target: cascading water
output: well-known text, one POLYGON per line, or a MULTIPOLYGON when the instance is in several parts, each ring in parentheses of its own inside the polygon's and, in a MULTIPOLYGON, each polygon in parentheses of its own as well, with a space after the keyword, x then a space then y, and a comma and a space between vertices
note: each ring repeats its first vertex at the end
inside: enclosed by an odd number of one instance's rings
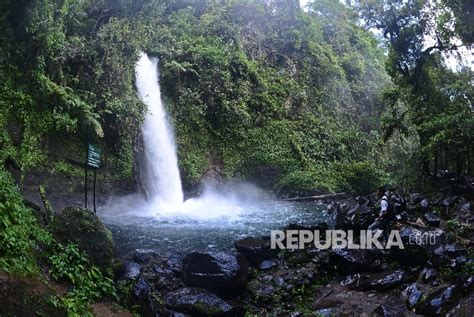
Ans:
POLYGON ((242 237, 269 235, 269 230, 281 228, 290 223, 313 224, 319 219, 327 219, 324 206, 312 203, 295 205, 291 203, 275 201, 256 187, 249 184, 230 184, 226 186, 220 186, 218 190, 208 186, 200 196, 183 201, 183 195, 177 161, 176 148, 172 131, 167 119, 161 98, 157 66, 158 60, 142 53, 136 67, 136 84, 139 95, 149 109, 142 127, 144 143, 144 157, 141 167, 144 185, 148 193, 146 201, 142 195, 136 194, 119 197, 111 197, 107 205, 99 208, 99 215, 112 230, 115 240, 124 254, 138 248, 168 250, 173 252, 177 249, 186 250, 222 249, 232 247, 234 241, 242 237))
POLYGON ((136 65, 136 86, 141 99, 149 107, 142 127, 142 131, 144 143, 144 175, 143 179, 151 204, 156 208, 166 211, 177 210, 183 205, 183 193, 179 171, 175 144, 172 129, 167 119, 163 103, 161 97, 157 64, 158 64, 158 58, 149 58, 146 53, 141 53, 140 59, 136 65))

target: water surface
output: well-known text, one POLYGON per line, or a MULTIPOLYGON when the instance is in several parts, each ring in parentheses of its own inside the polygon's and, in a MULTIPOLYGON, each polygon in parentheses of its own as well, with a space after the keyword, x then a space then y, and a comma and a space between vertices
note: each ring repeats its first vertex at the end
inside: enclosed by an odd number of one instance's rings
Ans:
POLYGON ((197 204, 200 209, 186 210, 182 212, 162 213, 151 210, 141 210, 139 201, 135 201, 129 197, 117 202, 115 206, 110 205, 108 211, 99 209, 99 215, 105 223, 112 231, 119 255, 124 255, 138 249, 151 249, 166 252, 176 251, 184 253, 196 250, 200 251, 209 250, 230 250, 236 240, 249 236, 261 237, 270 236, 270 230, 280 229, 291 223, 306 225, 313 225, 328 219, 326 205, 314 202, 285 202, 273 200, 265 200, 258 202, 242 202, 236 207, 231 201, 219 208, 218 204, 209 204, 210 209, 206 211, 206 202, 201 205, 197 204), (127 205, 122 201, 127 200, 127 205))

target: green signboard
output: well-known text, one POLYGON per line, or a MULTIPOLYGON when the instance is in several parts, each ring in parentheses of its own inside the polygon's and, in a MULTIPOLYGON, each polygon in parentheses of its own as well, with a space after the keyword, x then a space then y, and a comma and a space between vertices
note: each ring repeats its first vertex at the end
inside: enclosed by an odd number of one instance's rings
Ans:
POLYGON ((88 146, 87 161, 87 165, 91 167, 98 168, 100 167, 100 163, 101 149, 93 145, 89 144, 88 146))

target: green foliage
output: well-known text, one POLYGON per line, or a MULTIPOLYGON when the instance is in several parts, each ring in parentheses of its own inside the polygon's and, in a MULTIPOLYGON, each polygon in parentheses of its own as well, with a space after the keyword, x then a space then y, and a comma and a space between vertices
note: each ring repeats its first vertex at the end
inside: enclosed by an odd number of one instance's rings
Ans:
POLYGON ((411 0, 402 2, 381 0, 377 1, 360 0, 353 3, 353 7, 357 10, 368 26, 377 28, 382 32, 388 46, 389 56, 386 67, 387 71, 396 85, 385 94, 385 98, 391 109, 390 117, 384 119, 385 138, 391 137, 397 129, 405 136, 410 128, 418 138, 419 154, 412 159, 420 162, 421 173, 436 176, 439 169, 454 171, 459 175, 472 173, 470 147, 474 140, 473 130, 474 118, 472 114, 473 71, 467 67, 459 68, 455 71, 447 67, 443 54, 455 54, 457 50, 466 46, 469 50, 472 45, 474 36, 472 24, 467 22, 469 4, 465 1, 429 1, 411 0), (443 166, 439 163, 443 158, 443 166))
POLYGON ((316 189, 335 192, 347 192, 359 194, 367 194, 373 192, 375 188, 387 182, 387 176, 371 162, 365 161, 360 162, 339 162, 323 165, 316 165, 304 170, 298 170, 284 176, 277 185, 280 191, 286 191, 290 190, 304 192, 310 191, 316 189))
POLYGON ((212 164, 219 164, 226 178, 244 178, 254 175, 260 166, 269 166, 278 171, 280 183, 308 188, 311 183, 326 188, 356 188, 351 185, 335 185, 336 181, 322 181, 322 176, 303 176, 302 173, 318 174, 313 169, 332 168, 338 162, 353 163, 377 160, 377 166, 384 166, 377 158, 384 155, 379 142, 380 116, 383 112, 382 91, 389 83, 384 67, 385 57, 372 33, 361 27, 358 17, 350 7, 334 1, 315 1, 305 13, 295 2, 251 1, 172 2, 146 1, 95 2, 90 0, 57 2, 45 0, 26 7, 9 0, 2 4, 5 14, 0 23, 5 31, 1 36, 5 43, 0 48, 6 63, 0 69, 1 94, 0 103, 0 123, 3 129, 0 156, 2 162, 9 159, 19 163, 24 176, 31 168, 44 167, 73 178, 80 175, 66 163, 68 159, 83 161, 85 143, 94 143, 104 148, 103 183, 107 185, 120 181, 133 179, 134 152, 137 148, 138 129, 146 110, 136 95, 134 87, 134 67, 140 49, 160 58, 160 80, 165 101, 176 132, 180 168, 184 185, 196 185, 212 164))
POLYGON ((52 303, 59 307, 67 308, 69 316, 92 316, 89 312, 89 305, 98 299, 105 297, 116 298, 113 281, 96 267, 91 265, 86 255, 73 244, 61 245, 54 240, 51 234, 39 225, 31 209, 26 207, 20 194, 9 174, 2 167, 0 174, 0 269, 21 276, 29 276, 34 275, 40 277, 40 262, 45 263, 49 266, 51 275, 55 280, 66 281, 73 285, 72 289, 59 298, 53 298, 52 303))
POLYGON ((44 247, 52 244, 52 237, 48 232, 38 226, 37 221, 30 209, 25 206, 23 200, 10 175, 2 168, 0 168, 0 245, 0 269, 9 272, 20 275, 30 275, 39 273, 36 261, 38 256, 38 247, 44 247))
POLYGON ((92 316, 88 308, 91 303, 98 299, 105 297, 116 299, 116 294, 113 282, 110 278, 104 276, 98 268, 90 265, 88 258, 73 244, 69 244, 65 246, 57 244, 57 253, 53 254, 48 258, 51 265, 51 275, 55 280, 71 282, 75 288, 59 298, 52 299, 54 304, 66 308, 69 316, 92 316))

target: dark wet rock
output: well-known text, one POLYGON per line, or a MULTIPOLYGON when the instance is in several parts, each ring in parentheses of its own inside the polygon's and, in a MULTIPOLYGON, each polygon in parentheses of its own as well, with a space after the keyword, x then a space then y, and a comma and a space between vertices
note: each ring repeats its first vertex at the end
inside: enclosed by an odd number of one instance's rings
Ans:
MULTIPOLYGON (((271 281, 267 281, 267 283, 263 283, 262 281, 256 280, 252 280, 249 284, 248 288, 250 292, 254 298, 258 298, 261 302, 265 303, 269 303, 270 302, 274 299, 274 295, 276 291, 278 286, 274 285, 271 284, 271 281)), ((284 285, 284 281, 282 279, 281 283, 282 287, 284 285)))
POLYGON ((274 261, 270 260, 263 260, 265 261, 261 262, 258 268, 261 270, 268 270, 276 266, 278 264, 274 261))
POLYGON ((411 205, 415 205, 417 204, 423 199, 423 195, 422 195, 419 193, 411 193, 409 197, 409 202, 411 205))
POLYGON ((240 315, 234 307, 224 300, 204 289, 191 287, 187 287, 168 294, 164 297, 165 305, 171 309, 181 312, 187 313, 196 316, 231 316, 240 315))
POLYGON ((468 292, 473 288, 474 282, 474 278, 473 276, 469 276, 463 281, 462 282, 462 289, 467 292, 468 292))
POLYGON ((347 286, 351 288, 354 288, 358 286, 360 281, 362 277, 360 273, 356 273, 356 274, 349 275, 344 278, 341 282, 340 284, 343 286, 347 286))
POLYGON ((440 281, 436 280, 434 280, 431 284, 431 286, 435 287, 440 285, 441 284, 440 281))
POLYGON ((377 307, 374 311, 374 315, 378 316, 389 317, 401 317, 406 316, 408 312, 403 301, 397 296, 390 296, 386 301, 386 302, 377 307))
POLYGON ((138 263, 131 261, 127 261, 121 264, 115 275, 117 280, 118 279, 135 279, 140 275, 141 267, 138 263))
POLYGON ((406 270, 397 270, 387 273, 379 273, 371 276, 358 274, 348 277, 343 281, 342 285, 346 285, 352 289, 363 291, 375 290, 378 291, 385 291, 396 287, 406 282, 413 281, 413 276, 409 274, 406 270))
POLYGON ((437 274, 435 269, 429 269, 425 268, 422 272, 422 278, 424 282, 432 280, 437 277, 437 274))
POLYGON ((465 248, 457 244, 446 244, 440 246, 435 249, 431 255, 431 259, 432 263, 436 266, 449 265, 453 264, 455 266, 457 265, 451 261, 459 257, 467 255, 467 252, 465 248))
POLYGON ((327 249, 318 249, 314 248, 316 249, 311 249, 306 252, 310 255, 311 255, 312 261, 316 262, 317 263, 321 266, 328 266, 326 265, 330 263, 330 255, 331 251, 327 249))
POLYGON ((204 288, 213 292, 231 292, 240 291, 244 289, 247 283, 248 275, 248 263, 244 256, 238 253, 234 254, 219 252, 214 252, 204 253, 194 252, 187 255, 183 261, 183 280, 187 286, 198 287, 204 288))
POLYGON ((426 199, 424 199, 420 201, 420 212, 427 212, 430 208, 430 204, 428 200, 426 199))
POLYGON ((412 226, 404 226, 399 230, 400 236, 404 245, 404 249, 392 248, 390 254, 391 258, 401 264, 407 266, 421 266, 425 265, 429 258, 432 251, 446 241, 445 232, 438 228, 432 230, 425 228, 416 228, 412 226))
POLYGON ((180 274, 182 269, 183 261, 183 257, 181 254, 177 253, 174 253, 168 257, 166 261, 167 266, 176 274, 180 274))
POLYGON ((374 220, 374 212, 372 208, 366 205, 359 205, 356 201, 352 200, 347 200, 340 203, 335 206, 336 210, 335 217, 335 225, 336 229, 351 230, 362 230, 367 228, 374 220))
POLYGON ((152 316, 156 315, 157 309, 156 305, 153 298, 153 291, 152 286, 148 280, 143 277, 139 277, 135 283, 132 290, 133 301, 134 305, 138 306, 141 314, 147 316, 152 316))
POLYGON ((438 227, 439 227, 440 223, 440 219, 436 214, 429 212, 428 212, 424 214, 424 217, 427 222, 429 226, 438 227))
POLYGON ((151 291, 151 287, 148 281, 142 277, 138 279, 138 280, 135 284, 133 289, 133 293, 136 298, 147 298, 151 291))
POLYGON ((469 260, 467 257, 463 256, 460 256, 456 258, 451 260, 450 265, 449 265, 455 272, 461 270, 467 262, 472 262, 472 260, 469 260))
POLYGON ((114 246, 111 232, 107 229, 99 219, 96 214, 89 210, 77 207, 67 207, 55 215, 52 225, 52 232, 59 241, 64 243, 71 242, 77 244, 80 249, 87 253, 91 262, 103 268, 108 268, 112 262, 113 258, 113 250, 114 246))
POLYGON ((234 243, 236 250, 244 255, 248 261, 250 265, 254 267, 258 267, 262 261, 266 260, 270 260, 276 256, 276 250, 272 250, 270 247, 270 240, 266 240, 252 237, 248 237, 238 241, 234 243))
POLYGON ((468 214, 472 211, 474 211, 474 207, 473 209, 474 204, 470 202, 466 202, 461 205, 459 209, 462 213, 468 214))
POLYGON ((411 309, 413 307, 420 302, 421 299, 423 294, 416 283, 414 283, 410 285, 403 291, 402 295, 403 295, 407 297, 407 307, 411 309))
POLYGON ((415 306, 415 312, 418 314, 422 314, 431 316, 436 315, 443 315, 450 310, 453 306, 457 304, 461 296, 461 290, 459 286, 455 285, 451 285, 443 288, 429 295, 426 299, 415 306))
POLYGON ((151 252, 149 252, 141 250, 137 250, 133 255, 133 260, 138 263, 142 264, 146 264, 147 263, 152 259, 152 255, 151 252))
POLYGON ((398 214, 406 210, 407 208, 407 203, 401 194, 397 193, 392 193, 389 198, 391 204, 393 205, 394 213, 398 214))
POLYGON ((371 271, 376 270, 380 268, 380 258, 377 258, 375 254, 369 250, 361 249, 360 250, 354 249, 333 249, 330 254, 330 263, 336 267, 338 271, 348 274, 358 272, 371 271))

